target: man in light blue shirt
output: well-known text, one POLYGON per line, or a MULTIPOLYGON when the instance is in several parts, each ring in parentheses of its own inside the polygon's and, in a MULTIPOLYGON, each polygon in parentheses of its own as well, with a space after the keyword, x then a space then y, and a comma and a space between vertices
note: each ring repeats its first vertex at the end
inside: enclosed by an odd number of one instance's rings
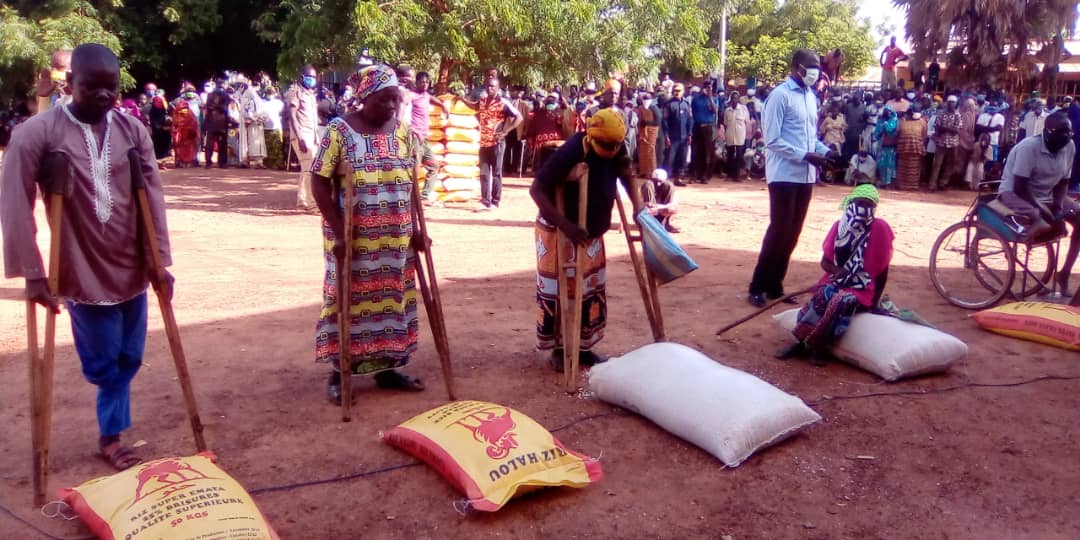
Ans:
MULTIPOLYGON (((770 201, 770 221, 749 288, 748 302, 757 307, 764 306, 767 300, 784 297, 783 280, 786 274, 791 254, 798 242, 809 205, 817 173, 816 167, 826 165, 834 157, 827 147, 817 139, 817 129, 819 102, 812 89, 820 75, 820 60, 814 52, 800 49, 793 55, 790 78, 776 87, 768 96, 761 117, 765 141, 766 171, 770 201)), ((787 298, 788 303, 798 303, 794 298, 787 298)))

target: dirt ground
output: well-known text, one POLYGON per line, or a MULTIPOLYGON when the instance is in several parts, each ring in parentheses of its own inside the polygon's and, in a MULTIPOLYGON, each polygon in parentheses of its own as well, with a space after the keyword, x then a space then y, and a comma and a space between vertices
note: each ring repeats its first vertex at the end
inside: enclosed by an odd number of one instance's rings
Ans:
MULTIPOLYGON (((681 188, 680 241, 702 268, 661 290, 669 339, 698 349, 717 361, 747 371, 807 401, 824 420, 733 469, 639 417, 609 414, 574 424, 556 434, 569 447, 602 458, 605 480, 583 490, 551 489, 513 502, 495 514, 460 516, 451 506, 461 496, 428 467, 416 466, 337 482, 255 494, 256 501, 283 538, 735 538, 1080 538, 1080 381, 1044 381, 1012 387, 968 387, 942 393, 934 390, 972 383, 1013 383, 1045 375, 1080 376, 1080 355, 982 332, 965 311, 947 305, 930 285, 927 268, 930 246, 939 231, 962 216, 971 194, 884 193, 878 215, 890 222, 898 237, 889 290, 894 300, 970 344, 970 354, 946 374, 888 384, 849 366, 775 361, 771 353, 788 339, 764 316, 716 339, 714 330, 751 310, 744 296, 767 220, 767 193, 759 181, 681 188), (913 391, 927 394, 836 400, 829 397, 913 391)), ((354 422, 345 424, 324 397, 327 367, 313 363, 313 329, 320 305, 322 265, 318 216, 294 211, 293 176, 278 172, 198 169, 165 172, 177 286, 175 302, 208 442, 226 469, 250 490, 339 477, 410 463, 411 458, 379 442, 378 433, 446 400, 426 319, 420 348, 409 370, 427 381, 428 391, 418 394, 387 393, 360 379, 354 422)), ((568 395, 535 350, 533 206, 524 180, 510 179, 500 211, 474 215, 464 205, 427 211, 461 398, 491 401, 518 408, 550 429, 615 409, 601 402, 568 395)), ((25 327, 21 280, 2 280, 0 292, 0 504, 57 537, 86 536, 80 523, 44 518, 32 508, 25 327)), ((134 428, 126 435, 146 458, 190 454, 194 449, 159 316, 153 303, 145 363, 133 386, 134 428)), ((95 454, 94 388, 81 378, 65 314, 60 317, 51 489, 72 485, 111 472, 95 454)), ((647 343, 649 332, 622 235, 609 232, 609 327, 599 352, 615 357, 647 343)), ((786 282, 793 291, 817 280, 820 246, 846 188, 816 188, 810 215, 786 282)), ((36 538, 38 533, 0 512, 0 538, 36 538)))

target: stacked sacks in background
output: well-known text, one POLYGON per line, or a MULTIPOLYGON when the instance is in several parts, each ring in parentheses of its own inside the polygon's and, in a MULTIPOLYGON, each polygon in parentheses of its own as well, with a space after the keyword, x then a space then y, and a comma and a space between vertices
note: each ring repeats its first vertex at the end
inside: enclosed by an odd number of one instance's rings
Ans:
MULTIPOLYGON (((432 154, 435 159, 439 164, 440 168, 436 178, 427 181, 435 181, 433 192, 440 195, 446 191, 442 184, 446 176, 443 170, 445 163, 446 148, 445 129, 448 124, 444 116, 441 108, 432 107, 429 113, 429 130, 427 141, 432 154)), ((437 97, 444 102, 452 98, 451 94, 437 97)))
POLYGON ((445 159, 443 168, 442 191, 438 199, 445 202, 465 202, 479 198, 480 189, 479 176, 479 147, 480 137, 479 124, 473 110, 459 100, 450 107, 450 114, 443 132, 445 136, 445 159))

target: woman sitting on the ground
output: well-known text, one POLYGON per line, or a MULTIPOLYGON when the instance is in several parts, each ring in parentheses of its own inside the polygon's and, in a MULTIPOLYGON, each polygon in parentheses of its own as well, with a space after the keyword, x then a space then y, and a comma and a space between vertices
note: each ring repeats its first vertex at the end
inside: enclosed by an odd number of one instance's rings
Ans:
POLYGON ((826 273, 812 298, 799 312, 796 325, 792 332, 798 341, 778 351, 776 356, 781 359, 810 354, 816 365, 821 365, 828 356, 828 347, 843 336, 854 314, 874 309, 879 303, 886 284, 888 269, 893 253, 894 234, 886 221, 874 216, 880 197, 874 185, 864 184, 859 186, 840 203, 844 214, 831 228, 823 244, 824 255, 820 264, 826 273))

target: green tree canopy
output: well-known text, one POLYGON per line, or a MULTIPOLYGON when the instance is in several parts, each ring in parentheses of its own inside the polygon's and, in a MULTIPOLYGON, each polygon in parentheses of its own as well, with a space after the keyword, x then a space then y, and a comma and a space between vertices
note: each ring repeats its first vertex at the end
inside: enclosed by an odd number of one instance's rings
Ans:
POLYGON ((291 77, 305 62, 335 69, 351 69, 363 48, 374 58, 390 63, 406 62, 435 70, 442 84, 489 67, 497 68, 516 82, 535 83, 565 79, 602 78, 619 71, 632 80, 653 77, 664 62, 675 57, 692 71, 703 72, 716 68, 719 58, 716 49, 706 46, 709 30, 720 15, 720 9, 707 9, 724 3, 693 0, 638 0, 599 2, 588 0, 532 0, 528 2, 507 2, 503 0, 283 0, 278 8, 255 23, 265 37, 279 41, 284 49, 278 61, 278 71, 291 77))
MULTIPOLYGON (((120 55, 122 51, 121 43, 117 36, 102 25, 99 11, 88 0, 2 0, 0 4, 0 99, 6 100, 28 94, 37 71, 48 66, 51 53, 56 50, 73 48, 83 42, 97 42, 107 46, 120 55)), ((129 86, 134 83, 126 69, 122 75, 124 84, 129 86)))
POLYGON ((775 81, 788 75, 790 60, 795 50, 804 48, 823 53, 839 48, 845 54, 840 75, 845 78, 858 77, 873 63, 874 48, 870 22, 857 17, 857 2, 852 0, 749 0, 736 9, 729 21, 727 77, 753 77, 775 81))

